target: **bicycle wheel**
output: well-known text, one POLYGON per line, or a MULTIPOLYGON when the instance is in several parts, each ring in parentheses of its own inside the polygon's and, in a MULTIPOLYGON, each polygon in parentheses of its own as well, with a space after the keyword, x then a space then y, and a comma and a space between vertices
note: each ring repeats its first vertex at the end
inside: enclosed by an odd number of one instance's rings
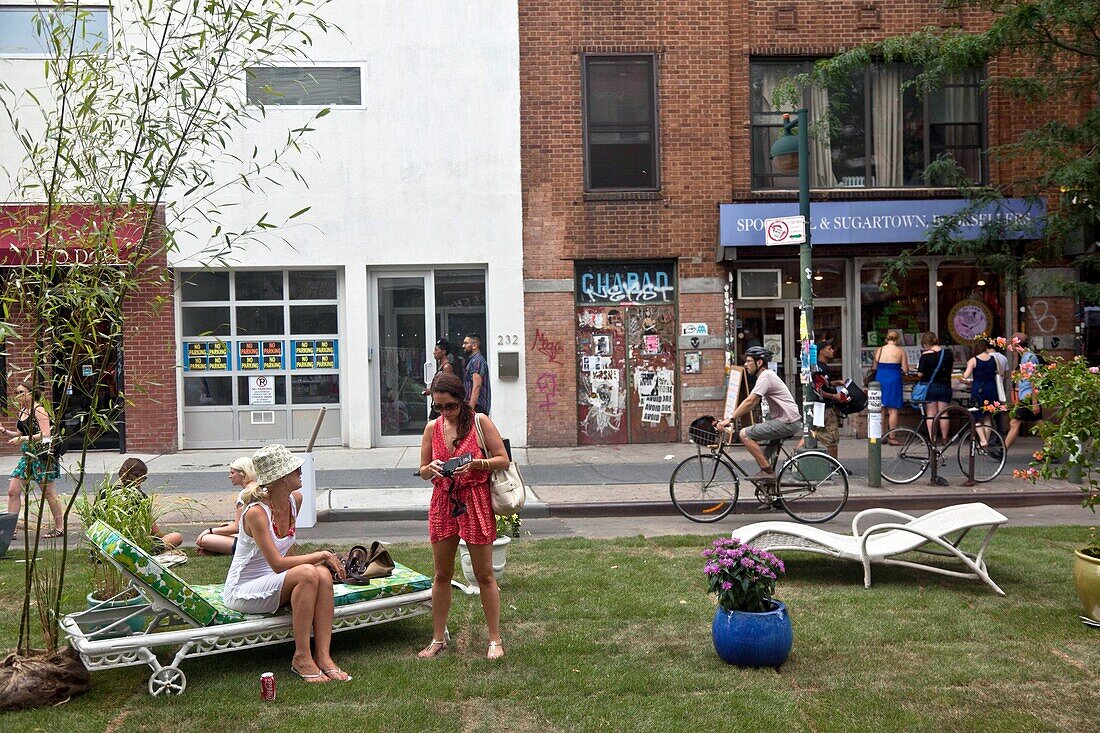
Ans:
POLYGON ((882 437, 881 456, 881 475, 893 484, 909 484, 924 474, 931 461, 931 449, 925 437, 910 428, 901 427, 890 430, 882 437))
POLYGON ((833 518, 842 510, 847 500, 849 487, 846 470, 839 461, 826 453, 817 451, 807 451, 797 454, 784 463, 777 476, 777 492, 782 508, 794 519, 808 523, 821 523, 833 518))
POLYGON ((701 454, 685 459, 675 468, 669 483, 670 496, 674 505, 682 515, 693 521, 706 523, 720 520, 732 511, 738 497, 739 483, 731 467, 725 462, 712 455, 701 454))
POLYGON ((959 466, 965 476, 979 483, 987 482, 997 477, 1001 472, 1005 464, 1006 452, 1003 439, 999 432, 992 427, 983 429, 986 434, 986 446, 976 445, 974 457, 974 476, 969 475, 970 466, 969 461, 971 447, 974 442, 973 432, 969 431, 959 442, 957 454, 959 466))

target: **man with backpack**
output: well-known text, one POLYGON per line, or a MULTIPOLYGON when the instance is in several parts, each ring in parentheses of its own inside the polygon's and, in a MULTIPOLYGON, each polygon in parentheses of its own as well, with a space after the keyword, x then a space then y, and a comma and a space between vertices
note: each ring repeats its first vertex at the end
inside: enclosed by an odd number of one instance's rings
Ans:
MULTIPOLYGON (((834 458, 838 458, 838 451, 840 436, 839 429, 845 415, 840 409, 841 403, 847 401, 847 391, 841 392, 844 387, 844 380, 833 380, 829 374, 828 365, 835 356, 835 345, 832 339, 826 338, 818 343, 818 364, 812 376, 816 395, 825 405, 824 427, 811 427, 811 432, 820 445, 834 458)), ((801 441, 798 447, 802 447, 801 441)))
POLYGON ((1027 378, 1027 370, 1023 369, 1025 364, 1030 364, 1036 367, 1041 366, 1044 362, 1041 356, 1032 351, 1029 346, 1029 338, 1026 333, 1019 332, 1014 335, 1013 341, 1025 349, 1020 357, 1018 369, 1021 373, 1021 377, 1016 381, 1017 395, 1017 400, 1011 409, 1009 429, 1005 438, 1005 448, 1008 449, 1016 441, 1024 421, 1032 421, 1037 423, 1042 421, 1042 411, 1031 379, 1027 378))

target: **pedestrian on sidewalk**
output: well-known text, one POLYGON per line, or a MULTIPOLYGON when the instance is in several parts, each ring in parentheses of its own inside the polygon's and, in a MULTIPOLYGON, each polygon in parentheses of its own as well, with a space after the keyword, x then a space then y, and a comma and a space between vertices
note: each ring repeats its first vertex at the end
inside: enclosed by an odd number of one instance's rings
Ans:
POLYGON ((241 457, 231 463, 229 469, 229 478, 232 485, 240 488, 235 504, 235 515, 232 521, 205 530, 197 537, 196 544, 201 554, 233 555, 236 544, 240 518, 244 508, 246 495, 259 490, 254 465, 250 457, 241 457))
POLYGON ((488 630, 488 659, 497 659, 505 655, 499 628, 500 598, 492 563, 492 544, 497 537, 495 517, 492 509, 489 482, 493 470, 505 469, 510 461, 497 428, 488 417, 475 412, 471 403, 466 402, 463 382, 453 375, 441 374, 432 383, 433 408, 442 416, 427 424, 422 437, 419 476, 434 485, 428 513, 428 526, 434 564, 432 594, 433 640, 417 656, 422 659, 436 657, 448 647, 447 621, 452 600, 451 584, 459 538, 466 542, 477 581, 488 630), (479 421, 488 455, 482 452, 474 420, 479 421), (446 462, 456 458, 466 460, 461 466, 454 467, 446 462))
MULTIPOLYGON (((830 375, 828 366, 836 354, 836 347, 833 339, 825 338, 818 343, 818 365, 812 376, 816 395, 825 405, 824 427, 811 427, 811 433, 832 458, 838 458, 840 435, 839 429, 844 417, 837 406, 841 397, 837 388, 844 385, 844 379, 833 380, 830 375)), ((805 440, 800 440, 798 447, 802 448, 805 440)))
POLYGON ((753 347, 745 350, 744 363, 746 374, 756 378, 755 384, 748 396, 726 420, 717 423, 717 428, 724 429, 740 418, 749 414, 763 399, 767 400, 772 418, 766 421, 754 424, 741 430, 739 434, 743 444, 758 464, 760 470, 749 480, 766 480, 775 478, 771 465, 759 443, 774 440, 781 440, 792 437, 802 431, 802 417, 790 391, 780 377, 767 367, 773 353, 763 347, 753 347))
POLYGON ((903 375, 908 374, 910 367, 906 353, 902 347, 900 333, 895 330, 889 330, 886 336, 886 343, 877 350, 873 358, 872 371, 880 384, 882 409, 886 414, 884 429, 891 430, 899 426, 900 411, 905 405, 903 394, 903 375))
POLYGON ((923 408, 929 440, 936 444, 946 445, 949 439, 950 423, 946 415, 941 417, 939 421, 940 438, 936 438, 936 431, 933 422, 934 416, 952 402, 952 393, 951 378, 953 367, 954 355, 950 349, 944 349, 940 344, 938 335, 933 332, 924 332, 921 337, 922 352, 918 364, 918 383, 928 383, 925 403, 923 408))
MULTIPOLYGON (((447 339, 442 338, 437 341, 433 350, 433 357, 436 362, 436 369, 432 379, 442 373, 449 374, 454 374, 453 356, 451 353, 451 345, 447 339)), ((439 417, 438 413, 433 410, 429 413, 429 420, 439 417)), ((427 397, 430 393, 430 381, 428 386, 423 390, 422 395, 427 397)))
POLYGON ((1025 421, 1034 422, 1033 428, 1043 420, 1042 410, 1038 400, 1038 394, 1028 373, 1042 363, 1040 357, 1030 348, 1028 335, 1019 331, 1012 339, 1024 350, 1020 357, 1018 370, 1021 376, 1016 382, 1016 402, 1011 411, 1009 429, 1005 439, 1005 449, 1010 448, 1017 438, 1025 421), (1024 365, 1033 365, 1028 368, 1024 365))
POLYGON ((53 527, 44 534, 45 538, 60 538, 65 534, 64 513, 54 485, 60 473, 58 460, 49 450, 51 431, 49 415, 45 407, 41 404, 39 391, 31 383, 22 383, 15 388, 14 395, 19 409, 16 430, 3 429, 4 435, 9 436, 8 444, 20 446, 21 457, 10 478, 7 501, 7 512, 19 515, 23 495, 28 492, 31 480, 38 484, 53 516, 53 527))
POLYGON ((463 378, 465 398, 472 409, 476 412, 489 415, 491 407, 491 390, 487 363, 481 351, 482 337, 474 332, 466 336, 462 345, 463 350, 467 357, 463 378))

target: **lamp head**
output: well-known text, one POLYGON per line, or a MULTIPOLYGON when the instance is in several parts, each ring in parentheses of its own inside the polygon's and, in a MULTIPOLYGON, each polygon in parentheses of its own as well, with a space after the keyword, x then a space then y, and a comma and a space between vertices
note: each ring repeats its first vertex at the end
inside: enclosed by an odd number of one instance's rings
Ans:
POLYGON ((798 137, 792 130, 797 129, 797 123, 792 122, 789 114, 783 114, 783 121, 784 132, 782 136, 771 145, 770 156, 773 168, 776 172, 786 174, 798 172, 798 156, 799 146, 798 137))

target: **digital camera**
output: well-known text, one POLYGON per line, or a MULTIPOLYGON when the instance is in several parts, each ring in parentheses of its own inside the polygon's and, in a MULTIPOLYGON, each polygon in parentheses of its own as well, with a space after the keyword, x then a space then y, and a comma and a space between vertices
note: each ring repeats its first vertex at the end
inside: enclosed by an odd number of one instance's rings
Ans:
POLYGON ((444 462, 440 470, 441 475, 448 478, 453 477, 455 470, 465 465, 469 464, 472 460, 472 454, 466 453, 454 457, 444 462))

